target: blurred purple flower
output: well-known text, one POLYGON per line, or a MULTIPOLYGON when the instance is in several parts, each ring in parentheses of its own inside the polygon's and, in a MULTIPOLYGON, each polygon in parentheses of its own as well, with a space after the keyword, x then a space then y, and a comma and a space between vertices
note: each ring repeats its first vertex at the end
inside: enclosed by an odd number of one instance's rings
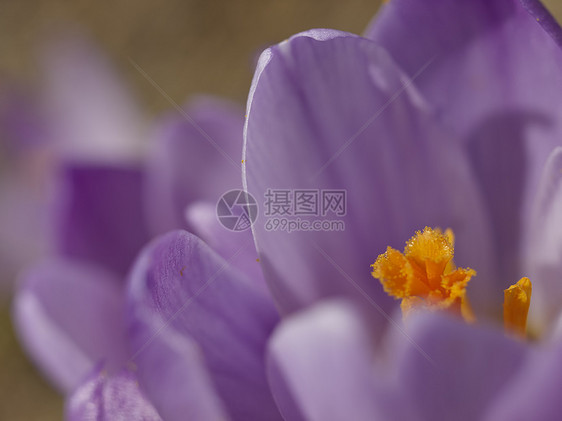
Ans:
MULTIPOLYGON (((299 189, 346 189, 348 200, 344 232, 268 232, 259 218, 253 228, 261 265, 277 307, 262 286, 249 239, 219 229, 209 216, 212 181, 194 197, 205 201, 185 208, 191 199, 184 171, 192 167, 207 175, 194 148, 153 153, 152 185, 167 214, 151 206, 154 233, 172 228, 186 215, 191 231, 198 231, 220 255, 193 234, 176 230, 150 242, 135 260, 125 292, 112 273, 53 262, 30 271, 16 303, 20 330, 44 368, 70 394, 67 406, 68 419, 117 419, 133 412, 138 419, 329 420, 353 419, 452 420, 557 419, 561 409, 557 391, 562 384, 558 329, 561 232, 557 218, 562 197, 561 120, 557 115, 562 85, 562 31, 539 2, 508 0, 393 0, 384 6, 364 38, 339 31, 315 30, 296 35, 262 53, 250 92, 244 136, 244 181, 246 189, 260 200, 268 188, 299 189), (492 323, 471 325, 435 313, 414 316, 406 332, 395 323, 389 325, 379 312, 393 315, 394 304, 369 274, 369 266, 388 245, 399 247, 417 229, 427 225, 453 228, 456 235, 456 264, 477 269, 470 296, 480 321, 493 320, 501 310, 502 290, 526 273, 533 281, 532 327, 547 343, 536 346, 509 339, 492 323), (85 367, 91 367, 90 377, 74 390, 85 367), (276 307, 286 318, 279 324, 276 307), (94 364, 102 359, 108 371, 94 364)), ((111 260, 106 237, 92 248, 104 263, 111 260)))
MULTIPOLYGON (((9 128, 15 139, 14 145, 35 141, 38 136, 50 136, 44 141, 50 157, 49 167, 40 174, 52 187, 38 197, 39 207, 50 235, 37 232, 18 231, 17 235, 32 242, 41 240, 47 244, 46 250, 32 256, 40 262, 27 267, 21 276, 14 302, 14 316, 19 335, 26 350, 55 385, 65 393, 72 391, 102 358, 109 373, 118 372, 128 357, 124 320, 125 278, 134 257, 153 235, 175 228, 190 228, 212 244, 219 224, 214 217, 214 206, 223 191, 241 186, 239 166, 231 164, 238 161, 242 143, 243 113, 238 107, 226 101, 205 97, 192 101, 183 112, 190 120, 176 112, 163 116, 147 134, 136 105, 109 64, 95 48, 82 40, 67 39, 52 46, 45 58, 47 78, 44 100, 48 125, 35 133, 9 128)), ((1 222, 8 224, 18 222, 22 215, 15 213, 1 222)), ((217 251, 227 253, 229 247, 222 241, 217 251)), ((252 272, 258 273, 258 265, 253 256, 252 272)), ((17 251, 23 256, 31 254, 29 248, 17 251)), ((22 154, 22 161, 29 160, 29 154, 22 154)), ((16 111, 13 100, 8 110, 16 111)), ((27 105, 17 115, 30 110, 27 105)), ((22 209, 28 211, 28 205, 22 204, 22 209)), ((6 203, 13 208, 14 201, 6 203)))

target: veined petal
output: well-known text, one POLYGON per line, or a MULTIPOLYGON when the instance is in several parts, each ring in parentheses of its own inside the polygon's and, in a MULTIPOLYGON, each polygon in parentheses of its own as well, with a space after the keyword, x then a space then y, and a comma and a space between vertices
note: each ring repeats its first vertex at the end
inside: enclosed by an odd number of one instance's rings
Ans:
POLYGON ((137 253, 148 239, 148 234, 143 212, 144 176, 142 169, 137 167, 68 163, 61 169, 55 199, 56 206, 55 213, 56 222, 55 241, 57 251, 64 256, 80 259, 102 265, 124 276, 137 253))
POLYGON ((154 132, 148 161, 147 206, 152 232, 159 234, 175 229, 188 227, 191 231, 194 227, 186 223, 185 215, 186 207, 196 201, 209 201, 215 204, 223 193, 233 189, 239 189, 242 183, 240 174, 243 122, 243 111, 232 103, 210 97, 202 97, 187 104, 183 113, 175 111, 163 117, 154 132))
POLYGON ((67 421, 87 421, 94 420, 99 421, 122 420, 157 421, 163 420, 143 394, 133 373, 124 371, 114 375, 110 375, 98 367, 69 397, 66 403, 65 413, 67 421))
MULTIPOLYGON (((297 35, 263 53, 254 78, 248 102, 248 114, 245 131, 245 187, 259 201, 264 202, 267 189, 318 189, 347 190, 347 214, 309 218, 345 221, 345 231, 302 232, 266 231, 263 211, 253 227, 255 238, 266 278, 282 311, 293 311, 327 295, 357 292, 353 282, 385 308, 392 303, 368 274, 374 257, 388 246, 399 247, 414 231, 427 225, 453 229, 457 236, 457 264, 476 266, 481 277, 473 282, 483 305, 487 297, 496 297, 487 288, 492 278, 494 257, 489 247, 486 218, 467 163, 456 143, 438 127, 417 92, 384 51, 367 39, 336 31, 316 30, 297 35)), ((497 287, 498 299, 501 304, 501 289, 497 287)))
POLYGON ((270 379, 275 397, 286 419, 321 421, 340 420, 411 419, 413 408, 396 394, 392 384, 376 369, 373 338, 364 320, 352 303, 334 301, 316 305, 311 309, 285 319, 276 331, 269 344, 269 361, 270 379))
MULTIPOLYGON (((129 287, 130 311, 130 326, 134 327, 139 317, 156 317, 180 335, 186 335, 196 341, 200 347, 217 391, 232 419, 246 419, 261 418, 275 420, 280 418, 266 381, 264 357, 266 340, 278 320, 278 315, 270 299, 240 273, 229 268, 229 263, 218 256, 196 237, 184 231, 176 231, 165 235, 151 243, 140 255, 131 273, 129 287)), ((136 347, 132 352, 142 352, 141 346, 151 346, 146 336, 136 337, 132 328, 132 340, 136 347)))
POLYGON ((268 294, 270 293, 265 282, 259 261, 259 256, 252 242, 252 234, 251 230, 241 231, 230 231, 223 226, 218 220, 216 213, 216 204, 201 202, 197 202, 187 207, 185 216, 189 225, 193 227, 192 232, 203 240, 215 251, 223 258, 229 260, 231 266, 239 270, 247 276, 250 281, 254 281, 256 286, 268 294))
POLYGON ((43 262, 31 268, 22 275, 14 303, 14 315, 17 332, 24 347, 41 369, 60 390, 66 393, 72 390, 92 369, 95 364, 101 360, 105 368, 112 371, 120 367, 127 357, 124 317, 124 297, 119 283, 112 274, 98 268, 75 262, 59 260, 43 262))
POLYGON ((561 108, 562 74, 562 31, 540 3, 532 0, 430 0, 396 0, 385 5, 367 31, 367 36, 384 47, 409 76, 414 76, 431 61, 426 70, 416 78, 416 84, 424 97, 436 110, 443 124, 451 129, 466 145, 493 224, 493 242, 498 254, 499 282, 504 289, 519 277, 524 225, 529 217, 530 209, 544 163, 553 147, 560 144, 562 137, 562 125, 557 110, 561 108))

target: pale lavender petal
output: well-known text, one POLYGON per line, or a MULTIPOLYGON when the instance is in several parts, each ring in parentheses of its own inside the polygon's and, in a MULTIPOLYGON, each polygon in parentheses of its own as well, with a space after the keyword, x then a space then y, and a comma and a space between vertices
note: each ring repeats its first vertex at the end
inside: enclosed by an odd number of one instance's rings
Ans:
POLYGON ((398 385, 402 399, 411 401, 420 420, 446 420, 471 421, 481 419, 488 408, 500 394, 503 388, 508 386, 524 363, 528 351, 526 346, 518 341, 507 338, 502 330, 479 326, 468 325, 462 320, 440 315, 422 315, 417 319, 411 319, 408 331, 410 335, 409 340, 403 339, 402 343, 406 345, 405 350, 395 347, 391 352, 401 356, 398 360, 398 385))
POLYGON ((318 305, 309 310, 286 319, 276 331, 269 344, 269 360, 270 378, 275 398, 286 419, 321 421, 351 419, 355 420, 398 419, 404 420, 412 419, 412 406, 393 390, 393 386, 375 366, 375 347, 370 328, 354 306, 347 302, 327 302, 318 305))
POLYGON ((202 97, 186 106, 183 114, 176 111, 164 117, 156 129, 152 141, 148 164, 147 206, 152 228, 155 233, 163 233, 173 229, 186 228, 193 229, 185 220, 185 207, 199 199, 216 203, 222 194, 232 189, 241 189, 241 178, 240 174, 243 124, 243 111, 230 102, 209 97, 202 97))
POLYGON ((347 214, 341 217, 330 212, 322 219, 344 221, 346 230, 327 232, 299 232, 267 231, 263 211, 253 228, 265 275, 282 310, 290 311, 309 304, 322 296, 356 290, 353 282, 387 309, 392 302, 370 274, 370 266, 388 245, 401 249, 414 232, 427 226, 453 227, 457 240, 456 264, 477 268, 479 274, 471 289, 482 299, 477 301, 479 307, 490 301, 499 303, 501 292, 493 282, 494 262, 486 219, 465 158, 455 142, 434 121, 422 99, 384 51, 369 40, 337 31, 318 30, 298 35, 268 50, 262 55, 250 92, 245 140, 245 176, 247 190, 263 203, 267 189, 343 189, 347 191, 347 214))
MULTIPOLYGON (((130 323, 133 328, 140 317, 157 317, 178 333, 193 338, 199 345, 217 391, 232 419, 251 419, 255 418, 276 420, 280 418, 267 385, 264 358, 266 340, 278 320, 278 315, 270 299, 239 272, 231 270, 227 261, 223 260, 198 238, 184 231, 176 231, 161 237, 150 244, 140 255, 131 273, 129 286, 130 308, 130 323)), ((131 331, 133 336, 132 341, 139 347, 147 338, 143 335, 136 337, 134 327, 131 331)), ((249 243, 241 246, 253 246, 249 243)))
POLYGON ((135 332, 132 336, 132 348, 138 350, 131 360, 137 368, 137 376, 141 385, 147 396, 164 419, 169 421, 196 420, 227 420, 222 403, 216 394, 202 354, 197 344, 185 335, 179 334, 152 313, 144 321, 142 317, 137 318, 136 324, 131 327, 135 332))
POLYGON ((367 35, 385 48, 409 76, 416 77, 416 85, 430 104, 436 108, 444 125, 451 128, 457 137, 466 144, 493 222, 493 242, 498 251, 499 280, 504 288, 515 281, 521 270, 521 245, 525 240, 522 226, 527 220, 543 166, 552 148, 562 142, 562 125, 557 110, 561 107, 562 69, 561 30, 538 1, 482 0, 467 1, 445 0, 396 0, 385 5, 368 30, 367 35))
POLYGON ((518 372, 508 386, 495 401, 483 419, 485 421, 515 421, 538 420, 558 420, 562 411, 562 401, 560 397, 560 391, 562 387, 562 343, 553 344, 541 344, 518 372))
POLYGON ((534 206, 534 210, 527 226, 527 234, 528 240, 524 246, 525 254, 524 274, 531 279, 533 286, 531 305, 529 313, 529 325, 534 332, 544 334, 553 327, 561 311, 560 304, 562 300, 562 222, 560 218, 562 211, 562 148, 558 147, 552 153, 545 166, 538 194, 534 206))
POLYGON ((46 47, 41 62, 44 78, 44 94, 43 101, 52 125, 53 135, 63 156, 77 160, 110 162, 136 161, 142 155, 144 147, 144 122, 142 114, 123 81, 109 62, 97 48, 82 36, 76 33, 69 33, 67 37, 58 39, 46 47))
POLYGON ((123 310, 124 296, 118 282, 112 274, 97 268, 69 261, 51 260, 36 265, 22 275, 14 303, 14 316, 17 332, 26 350, 51 381, 63 392, 69 392, 86 376, 98 361, 103 360, 106 368, 111 372, 119 367, 127 359, 127 351, 123 310))
POLYGON ((55 241, 56 249, 61 255, 92 262, 111 269, 124 276, 137 253, 149 238, 143 211, 144 174, 141 168, 122 166, 113 166, 90 164, 74 164, 68 163, 61 169, 55 198, 56 208, 55 212, 56 224, 55 241))
POLYGON ((125 421, 129 420, 142 421, 163 421, 160 416, 143 394, 134 375, 130 372, 124 371, 114 375, 109 375, 100 368, 97 368, 92 375, 77 388, 69 397, 66 403, 65 418, 69 421, 125 421))

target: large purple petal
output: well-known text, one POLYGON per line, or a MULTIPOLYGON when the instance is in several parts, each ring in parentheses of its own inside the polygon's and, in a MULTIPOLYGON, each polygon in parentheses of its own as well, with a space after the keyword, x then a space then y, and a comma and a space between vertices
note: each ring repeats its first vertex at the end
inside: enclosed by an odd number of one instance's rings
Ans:
POLYGON ((481 306, 486 300, 493 301, 502 293, 493 284, 492 256, 485 218, 468 166, 456 143, 436 125, 420 97, 386 53, 369 40, 337 31, 317 30, 295 36, 263 53, 250 92, 245 140, 245 178, 248 191, 263 203, 267 189, 345 189, 347 193, 347 214, 341 217, 330 213, 323 219, 345 221, 345 231, 301 232, 268 231, 263 213, 254 226, 254 233, 266 277, 281 308, 290 311, 312 302, 322 296, 354 290, 353 283, 387 308, 391 301, 383 294, 380 286, 370 275, 370 265, 389 245, 401 249, 415 231, 427 225, 453 228, 457 236, 457 264, 476 268, 480 275, 474 281, 473 290, 478 290, 481 306))
POLYGON ((186 224, 185 213, 186 206, 198 200, 204 200, 216 203, 222 194, 232 189, 238 189, 242 186, 240 173, 243 123, 243 111, 231 103, 211 98, 201 98, 185 107, 185 111, 168 115, 163 118, 155 132, 148 164, 148 208, 153 230, 158 233, 191 226, 186 224))
POLYGON ((136 254, 148 239, 148 234, 143 211, 144 175, 140 168, 123 166, 113 166, 90 164, 73 164, 67 163, 60 171, 55 203, 57 207, 55 211, 56 223, 55 241, 57 250, 62 255, 89 261, 107 267, 121 275, 125 275, 136 254))
POLYGON ((526 228, 528 240, 525 245, 525 275, 530 277, 533 284, 532 298, 529 314, 529 327, 538 334, 545 334, 547 330, 552 329, 561 312, 562 292, 562 222, 560 218, 562 211, 562 148, 558 147, 552 153, 546 164, 532 215, 526 228))
POLYGON ((65 413, 67 421, 122 421, 126 420, 145 421, 163 421, 160 416, 143 394, 134 375, 130 372, 123 371, 115 375, 109 375, 97 367, 93 374, 76 389, 69 397, 66 403, 65 413))
POLYGON ((402 340, 401 344, 406 344, 407 348, 396 347, 392 351, 395 355, 399 355, 397 380, 403 399, 411 401, 420 420, 449 420, 468 421, 480 419, 503 388, 508 385, 524 362, 526 355, 526 347, 520 342, 506 338, 502 331, 476 326, 467 325, 464 321, 440 315, 423 315, 409 326, 410 338, 417 346, 412 346, 409 341, 402 340))
POLYGON ((169 421, 194 420, 227 420, 223 406, 215 391, 202 354, 196 343, 186 336, 178 333, 152 313, 143 320, 142 316, 136 319, 136 324, 132 326, 134 333, 132 346, 138 350, 131 360, 138 368, 137 377, 147 396, 164 419, 169 421))
POLYGON ((560 342, 556 344, 540 345, 514 377, 508 386, 495 401, 484 418, 485 421, 511 421, 542 420, 558 420, 562 411, 562 401, 559 393, 562 387, 562 346, 560 342))
POLYGON ((367 32, 367 36, 383 46, 409 76, 413 76, 430 63, 415 81, 422 94, 437 110, 443 123, 452 129, 459 139, 465 142, 493 221, 493 240, 498 252, 499 280, 505 288, 519 277, 522 230, 521 221, 526 221, 544 162, 551 150, 562 138, 562 125, 557 110, 561 107, 562 71, 561 30, 539 2, 511 0, 434 0, 430 1, 398 0, 385 5, 367 32))
POLYGON ((119 367, 127 358, 127 351, 123 313, 124 298, 121 287, 112 274, 97 268, 73 262, 57 260, 40 263, 30 269, 22 275, 14 303, 14 317, 18 334, 26 350, 58 388, 66 393, 72 390, 90 371, 98 361, 103 360, 105 367, 111 371, 119 367))
POLYGON ((136 352, 143 352, 141 347, 150 346, 150 338, 134 329, 139 318, 156 317, 179 334, 193 338, 200 346, 214 384, 232 419, 280 419, 267 384, 264 359, 265 342, 279 317, 268 297, 237 271, 231 271, 228 263, 217 255, 195 236, 181 230, 168 234, 154 241, 140 255, 131 274, 129 289, 131 305, 131 325, 132 339, 136 352))
POLYGON ((372 335, 363 318, 350 303, 328 302, 316 306, 302 314, 287 318, 276 331, 269 345, 269 359, 270 379, 275 397, 286 419, 327 421, 349 419, 358 420, 392 419, 401 420, 412 419, 411 408, 396 392, 381 371, 375 370, 375 348, 372 335))
POLYGON ((44 78, 44 103, 55 139, 62 156, 76 160, 111 162, 136 161, 144 151, 144 123, 142 115, 126 86, 109 62, 97 48, 78 33, 68 33, 67 37, 58 39, 45 49, 41 62, 44 78))

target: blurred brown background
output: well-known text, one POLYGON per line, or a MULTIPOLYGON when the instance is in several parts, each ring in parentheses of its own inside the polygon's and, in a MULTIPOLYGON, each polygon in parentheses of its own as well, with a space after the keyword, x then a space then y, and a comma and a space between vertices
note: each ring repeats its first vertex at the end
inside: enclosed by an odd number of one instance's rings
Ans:
MULTIPOLYGON (((326 27, 361 33, 379 7, 380 0, 322 0, 305 2, 301 0, 169 0, 161 2, 144 0, 118 0, 106 5, 94 0, 52 0, 48 2, 0 0, 0 75, 23 81, 32 81, 37 77, 34 56, 42 38, 52 30, 70 24, 77 25, 93 36, 127 78, 147 110, 157 112, 171 107, 167 100, 137 72, 129 62, 129 57, 140 65, 176 102, 181 103, 191 94, 208 93, 227 97, 244 103, 252 76, 252 65, 255 55, 266 46, 280 41, 297 32, 316 27, 326 27)), ((62 400, 37 373, 21 353, 11 328, 8 307, 0 305, 0 420, 58 420, 62 418, 62 400)), ((558 0, 546 0, 546 4, 558 18, 562 19, 562 2, 558 0)))

